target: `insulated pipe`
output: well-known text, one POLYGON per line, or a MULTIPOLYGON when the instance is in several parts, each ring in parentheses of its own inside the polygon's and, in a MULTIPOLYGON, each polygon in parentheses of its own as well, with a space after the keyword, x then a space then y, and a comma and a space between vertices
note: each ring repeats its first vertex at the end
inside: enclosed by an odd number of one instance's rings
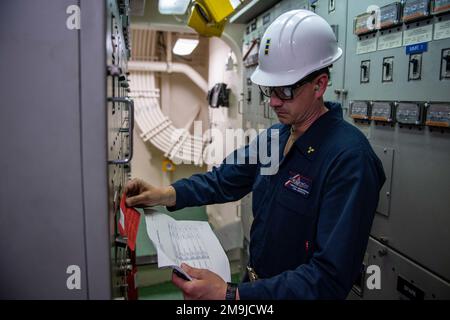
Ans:
POLYGON ((208 91, 208 84, 206 80, 194 69, 187 64, 179 63, 171 63, 169 64, 165 62, 155 62, 133 61, 128 61, 128 71, 138 71, 159 72, 163 72, 170 73, 174 72, 178 73, 182 73, 189 77, 206 95, 208 91))

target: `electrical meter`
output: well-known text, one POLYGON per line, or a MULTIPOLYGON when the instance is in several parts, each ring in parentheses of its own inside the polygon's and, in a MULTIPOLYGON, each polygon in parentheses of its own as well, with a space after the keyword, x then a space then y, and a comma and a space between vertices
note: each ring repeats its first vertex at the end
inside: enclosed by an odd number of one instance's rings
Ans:
POLYGON ((393 114, 392 109, 393 111, 393 106, 392 102, 374 102, 372 103, 371 116, 371 120, 385 122, 391 122, 393 121, 392 116, 393 114))
POLYGON ((369 102, 363 101, 352 101, 350 105, 350 117, 354 119, 365 120, 369 120, 370 118, 370 107, 369 102))
POLYGON ((432 104, 428 105, 427 112, 426 126, 441 127, 450 127, 450 103, 445 104, 443 103, 430 103, 432 104))
POLYGON ((432 10, 432 14, 439 14, 450 11, 450 0, 435 0, 433 1, 432 10))
POLYGON ((407 23, 415 20, 427 17, 430 13, 430 1, 428 0, 406 0, 403 10, 403 22, 407 23))
POLYGON ((354 18, 354 34, 356 35, 360 35, 371 32, 376 31, 376 30, 370 28, 369 26, 375 26, 376 21, 375 16, 375 15, 376 14, 368 12, 370 13, 364 13, 359 15, 354 18))
POLYGON ((403 124, 416 125, 420 125, 422 122, 422 107, 420 104, 416 103, 405 103, 401 102, 397 104, 396 117, 397 122, 403 124))
POLYGON ((395 2, 380 8, 380 25, 379 29, 383 29, 392 27, 397 25, 400 23, 401 9, 401 5, 399 2, 395 2))

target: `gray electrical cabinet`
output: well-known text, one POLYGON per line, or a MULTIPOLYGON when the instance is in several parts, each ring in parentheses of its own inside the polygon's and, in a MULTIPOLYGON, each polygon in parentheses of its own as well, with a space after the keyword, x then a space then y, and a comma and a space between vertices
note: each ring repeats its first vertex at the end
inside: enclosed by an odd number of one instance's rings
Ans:
MULTIPOLYGON (((308 8, 323 17, 332 27, 345 54, 331 69, 331 81, 324 100, 342 102, 345 119, 360 129, 367 137, 383 164, 387 179, 380 194, 380 200, 374 220, 364 265, 349 298, 366 299, 450 299, 450 139, 450 0, 409 0, 400 2, 380 0, 375 1, 335 0, 297 1, 285 0, 249 21, 243 43, 244 65, 244 128, 260 128, 269 126, 278 121, 265 100, 260 97, 258 89, 249 79, 257 64, 256 49, 246 55, 254 39, 261 38, 268 25, 282 13, 292 9, 308 8), (380 266, 381 275, 381 289, 368 289, 366 283, 368 278, 367 269, 370 265, 380 266)), ((242 200, 242 218, 247 243, 252 219, 251 195, 242 200)))
POLYGON ((0 261, 0 299, 105 299, 129 297, 132 258, 125 241, 117 236, 116 217, 123 185, 128 178, 128 162, 131 156, 130 122, 133 109, 132 102, 127 98, 126 65, 130 48, 128 32, 128 1, 57 0, 3 0, 0 16, 0 63, 3 76, 1 80, 1 149, 0 166, 4 168, 0 190, 0 228, 2 257, 0 261))

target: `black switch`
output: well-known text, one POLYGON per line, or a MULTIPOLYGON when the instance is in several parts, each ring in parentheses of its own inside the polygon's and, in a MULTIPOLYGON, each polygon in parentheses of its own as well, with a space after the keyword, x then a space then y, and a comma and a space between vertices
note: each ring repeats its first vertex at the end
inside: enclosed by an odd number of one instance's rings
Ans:
POLYGON ((388 77, 390 76, 391 70, 391 64, 387 62, 385 62, 383 63, 385 70, 385 76, 388 77))
POLYGON ((450 53, 447 53, 447 55, 443 57, 443 61, 444 59, 446 63, 446 73, 450 73, 450 53))
POLYGON ((364 80, 367 79, 368 67, 367 65, 362 65, 361 67, 363 76, 362 76, 364 80))
POLYGON ((419 66, 419 62, 417 58, 413 58, 410 62, 413 66, 412 72, 414 73, 412 74, 417 74, 418 72, 419 66))

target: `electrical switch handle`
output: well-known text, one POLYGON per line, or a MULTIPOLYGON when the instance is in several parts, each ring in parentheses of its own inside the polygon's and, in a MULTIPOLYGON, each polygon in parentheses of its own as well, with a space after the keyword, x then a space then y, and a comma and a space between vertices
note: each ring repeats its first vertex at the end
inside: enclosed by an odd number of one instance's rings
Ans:
POLYGON ((129 151, 128 155, 126 155, 124 159, 117 159, 108 161, 109 164, 113 164, 122 165, 130 163, 133 155, 133 142, 134 120, 134 101, 128 97, 120 98, 110 97, 107 102, 119 103, 123 103, 127 106, 129 115, 129 122, 127 130, 122 129, 118 131, 122 132, 126 132, 130 134, 128 134, 129 144, 128 142, 129 147, 129 151))
POLYGON ((391 64, 386 62, 383 64, 385 69, 385 73, 387 76, 390 75, 391 64))
POLYGON ((413 72, 415 75, 418 71, 419 63, 418 59, 415 58, 410 61, 410 62, 413 66, 413 72))

